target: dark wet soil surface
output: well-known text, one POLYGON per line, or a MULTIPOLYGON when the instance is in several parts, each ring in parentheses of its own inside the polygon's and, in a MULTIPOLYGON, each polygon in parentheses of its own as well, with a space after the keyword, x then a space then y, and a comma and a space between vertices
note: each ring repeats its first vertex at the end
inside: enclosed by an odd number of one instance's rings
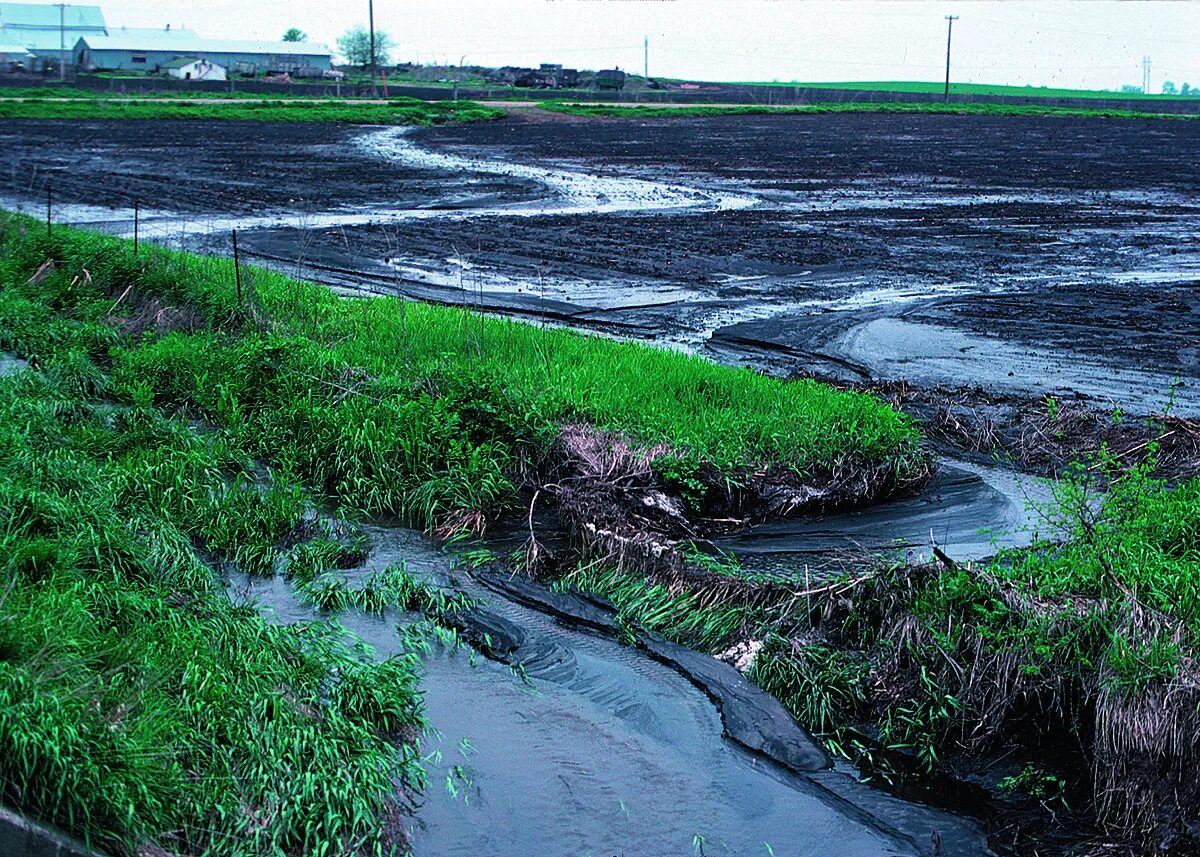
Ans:
POLYGON ((263 261, 289 265, 336 285, 460 302, 686 345, 729 361, 856 380, 905 378, 923 384, 981 384, 1007 394, 1078 390, 1100 403, 1138 412, 1161 411, 1177 378, 1173 407, 1180 413, 1200 413, 1200 333, 1196 328, 1200 256, 1200 136, 1189 121, 869 114, 644 120, 529 120, 518 115, 502 122, 418 130, 404 137, 405 152, 387 148, 389 131, 322 125, 191 122, 9 122, 0 135, 0 195, 35 205, 49 182, 59 203, 127 207, 134 198, 189 235, 192 244, 224 251, 230 214, 244 219, 243 247, 263 261), (652 190, 609 206, 610 182, 633 178, 736 200, 737 204, 661 204, 652 190), (542 167, 577 177, 596 191, 582 201, 536 175, 497 171, 496 162, 542 167), (294 217, 281 226, 254 219, 282 211, 294 217), (445 216, 409 216, 404 213, 432 207, 445 216))
POLYGON ((442 176, 384 161, 347 157, 346 138, 354 129, 326 123, 278 123, 174 121, 9 121, 0 131, 0 194, 28 195, 44 204, 47 185, 58 202, 122 208, 139 202, 143 209, 199 214, 321 210, 365 200, 390 199, 395 205, 426 205, 431 199, 457 194, 514 201, 537 196, 539 187, 482 175, 442 176))

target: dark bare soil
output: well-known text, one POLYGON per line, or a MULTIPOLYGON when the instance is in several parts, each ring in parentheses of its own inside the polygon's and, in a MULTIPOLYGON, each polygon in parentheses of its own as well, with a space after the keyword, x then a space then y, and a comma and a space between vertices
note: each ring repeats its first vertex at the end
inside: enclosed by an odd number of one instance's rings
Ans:
MULTIPOLYGON (((196 216, 445 209, 446 216, 281 227, 253 221, 243 224, 243 246, 266 262, 306 263, 305 273, 338 284, 471 303, 646 337, 680 341, 726 360, 860 381, 906 379, 919 384, 979 384, 1009 395, 1072 391, 1139 413, 1163 410, 1176 375, 1175 411, 1189 414, 1200 405, 1200 336, 1195 325, 1200 264, 1200 138, 1188 121, 860 114, 598 121, 533 114, 493 123, 417 130, 411 137, 419 147, 457 155, 555 167, 594 177, 637 177, 751 199, 740 211, 705 208, 537 214, 556 194, 531 178, 499 174, 487 168, 440 169, 396 161, 355 142, 371 130, 323 125, 160 122, 10 122, 0 135, 0 194, 36 204, 49 183, 60 203, 125 206, 196 216)), ((219 224, 193 240, 219 250, 227 245, 219 224)))
POLYGON ((143 208, 195 214, 251 213, 272 210, 313 211, 385 197, 398 205, 425 205, 432 199, 464 191, 511 201, 529 198, 541 190, 507 179, 499 183, 489 176, 443 176, 380 160, 348 157, 346 141, 355 129, 324 123, 269 123, 229 121, 57 121, 11 120, 0 129, 0 194, 28 196, 43 202, 48 185, 57 201, 121 208, 138 200, 143 208))

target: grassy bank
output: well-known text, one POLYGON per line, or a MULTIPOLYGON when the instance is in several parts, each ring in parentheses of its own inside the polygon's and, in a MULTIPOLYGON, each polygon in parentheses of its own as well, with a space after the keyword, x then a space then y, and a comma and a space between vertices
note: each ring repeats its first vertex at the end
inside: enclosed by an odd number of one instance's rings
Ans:
POLYGON ((318 102, 292 102, 277 99, 256 101, 249 103, 193 103, 152 98, 126 99, 94 98, 78 101, 48 97, 21 99, 0 99, 0 119, 145 120, 183 119, 200 120, 226 120, 394 125, 426 125, 453 122, 487 121, 504 117, 503 111, 466 101, 425 102, 414 99, 392 99, 386 104, 358 104, 340 101, 318 102))
MULTIPOLYGON (((112 394, 125 401, 150 401, 162 407, 181 408, 222 428, 256 456, 276 462, 298 481, 371 512, 393 514, 421 527, 434 528, 457 519, 483 521, 520 502, 519 484, 555 458, 562 426, 578 422, 616 433, 645 448, 663 444, 672 451, 659 462, 665 476, 682 484, 702 471, 736 487, 768 468, 802 479, 817 478, 834 467, 881 468, 900 481, 926 465, 911 422, 870 395, 840 392, 811 381, 784 382, 678 353, 473 314, 464 310, 386 299, 342 300, 322 288, 261 270, 243 271, 244 298, 239 303, 232 263, 147 247, 135 258, 130 242, 62 229, 51 239, 24 219, 9 218, 2 233, 15 270, 31 273, 51 257, 116 297, 124 288, 177 309, 155 321, 161 335, 114 356, 112 394)), ((29 339, 21 348, 35 357, 44 343, 29 339)), ((22 314, 15 309, 3 320, 20 326, 22 314)))
POLYGON ((670 118, 747 115, 800 114, 819 114, 857 112, 1004 116, 1064 116, 1129 119, 1150 118, 1195 119, 1197 115, 1157 113, 1150 111, 1053 107, 1041 105, 913 103, 849 103, 779 106, 757 105, 726 106, 700 105, 681 107, 644 106, 546 101, 539 104, 542 109, 578 116, 633 118, 670 118))
MULTIPOLYGON (((119 854, 299 854, 384 853, 403 842, 402 815, 406 799, 423 784, 414 741, 424 724, 414 661, 408 657, 374 664, 347 648, 337 627, 320 623, 289 627, 266 624, 255 608, 232 605, 216 570, 228 562, 253 573, 286 561, 304 580, 314 580, 334 559, 303 527, 312 506, 296 488, 262 477, 254 459, 219 433, 204 431, 142 397, 117 401, 112 384, 113 357, 137 342, 125 327, 133 319, 79 269, 44 270, 32 280, 5 234, 0 262, 0 350, 17 349, 35 362, 0 381, 0 801, 80 835, 97 847, 119 854)), ((414 590, 392 573, 368 596, 375 601, 398 598, 414 590)))
POLYGON ((1152 478, 1153 459, 1135 468, 1118 468, 1114 460, 1098 462, 1108 486, 1103 498, 1096 493, 1090 474, 1062 483, 1045 511, 1044 540, 975 567, 946 561, 918 568, 881 568, 802 586, 776 581, 746 580, 736 567, 709 564, 710 572, 670 581, 589 564, 564 577, 558 585, 612 598, 625 622, 708 652, 753 658, 747 675, 784 702, 801 722, 839 752, 897 783, 943 772, 983 778, 1010 807, 1030 812, 1049 831, 1068 823, 1122 846, 1119 853, 1194 853, 1200 794, 1193 772, 1200 753, 1200 480, 1174 486, 1152 478))
POLYGON ((912 424, 876 399, 807 382, 783 382, 670 352, 397 300, 336 298, 325 289, 253 268, 241 270, 241 292, 231 261, 183 254, 59 227, 52 236, 24 216, 0 219, 0 349, 29 361, 30 368, 0 379, 0 554, 8 583, 0 593, 0 776, 5 801, 122 852, 160 848, 172 853, 354 853, 381 849, 400 834, 394 780, 419 788, 421 776, 411 745, 422 718, 411 659, 372 664, 348 653, 330 627, 270 627, 250 608, 232 606, 214 569, 228 563, 253 574, 284 568, 309 602, 324 608, 394 604, 440 617, 463 606, 393 571, 353 593, 329 573, 358 548, 311 531, 315 499, 358 512, 389 514, 446 535, 473 529, 526 502, 530 472, 553 468, 564 425, 602 427, 641 447, 670 447, 663 466, 684 483, 700 468, 734 484, 770 467, 808 478, 847 461, 883 467, 900 476, 924 465, 912 424))

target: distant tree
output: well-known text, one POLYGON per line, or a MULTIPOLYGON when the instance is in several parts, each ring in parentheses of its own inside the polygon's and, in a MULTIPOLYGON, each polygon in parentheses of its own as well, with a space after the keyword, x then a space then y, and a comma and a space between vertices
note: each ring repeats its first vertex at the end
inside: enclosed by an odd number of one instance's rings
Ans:
POLYGON ((1197 91, 1192 88, 1186 81, 1180 86, 1179 94, 1184 95, 1188 95, 1197 91))
POLYGON ((1177 94, 1176 85, 1171 81, 1164 81, 1162 87, 1162 94, 1167 95, 1173 95, 1177 94))
POLYGON ((285 42, 306 42, 308 37, 307 34, 298 28, 292 27, 287 30, 283 35, 282 40, 285 42))
POLYGON ((1121 86, 1120 92, 1132 94, 1133 93, 1141 93, 1143 89, 1139 86, 1128 84, 1126 84, 1121 86))
MULTIPOLYGON (((370 64, 371 58, 370 35, 365 27, 356 26, 337 39, 337 46, 339 51, 346 59, 349 64, 357 66, 365 66, 370 64)), ((390 37, 384 32, 376 30, 375 35, 375 54, 376 64, 385 65, 389 64, 389 56, 393 43, 390 37)))

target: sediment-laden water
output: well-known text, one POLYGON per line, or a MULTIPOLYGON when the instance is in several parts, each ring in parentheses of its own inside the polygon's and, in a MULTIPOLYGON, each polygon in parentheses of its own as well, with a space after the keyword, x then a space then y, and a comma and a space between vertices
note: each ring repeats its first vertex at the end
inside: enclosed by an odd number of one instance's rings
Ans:
MULTIPOLYGON (((461 588, 487 602, 485 609, 518 627, 525 639, 516 656, 523 664, 521 672, 460 650, 438 649, 425 660, 424 690, 429 720, 437 729, 422 745, 430 761, 430 782, 413 830, 417 855, 543 854, 566 855, 734 855, 810 855, 814 857, 864 857, 929 854, 935 830, 949 853, 967 856, 988 853, 981 834, 970 822, 883 795, 841 769, 798 775, 725 739, 719 709, 689 678, 640 651, 512 601, 483 586, 425 539, 408 530, 370 527, 374 547, 365 566, 346 573, 352 583, 398 561, 420 577, 461 588)), ((311 621, 319 615, 296 599, 287 580, 234 578, 229 585, 234 599, 252 599, 281 622, 311 621)), ((396 625, 413 617, 348 613, 338 620, 383 658, 397 651, 400 641, 396 625)))

